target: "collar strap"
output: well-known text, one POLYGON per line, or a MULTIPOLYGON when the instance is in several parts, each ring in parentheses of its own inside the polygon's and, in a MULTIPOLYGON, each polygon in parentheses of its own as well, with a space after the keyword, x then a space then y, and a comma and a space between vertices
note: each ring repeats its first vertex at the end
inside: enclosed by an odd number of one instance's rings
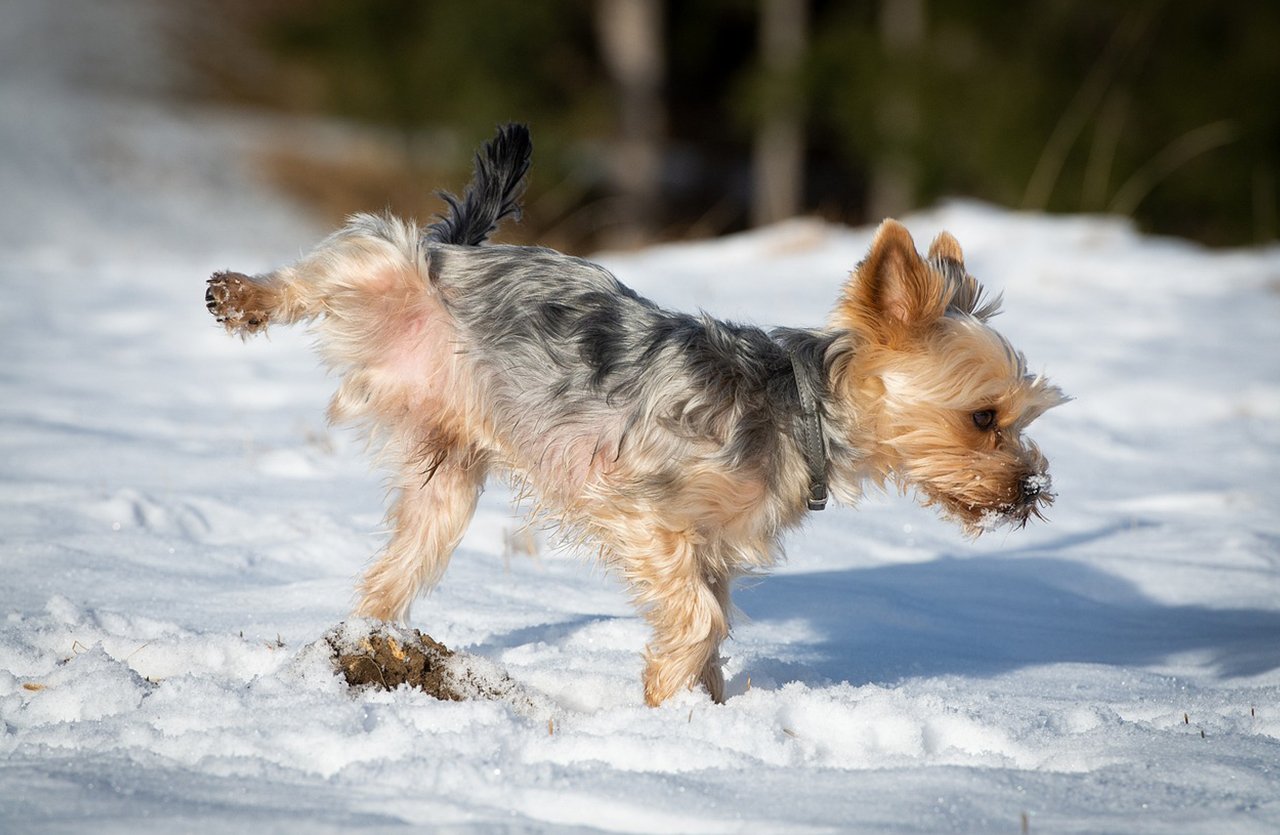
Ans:
POLYGON ((800 444, 807 465, 810 483, 807 498, 807 508, 812 511, 824 510, 828 499, 827 466, 827 456, 822 427, 822 419, 818 408, 820 384, 818 370, 803 362, 795 351, 788 351, 797 387, 801 406, 800 425, 800 444))

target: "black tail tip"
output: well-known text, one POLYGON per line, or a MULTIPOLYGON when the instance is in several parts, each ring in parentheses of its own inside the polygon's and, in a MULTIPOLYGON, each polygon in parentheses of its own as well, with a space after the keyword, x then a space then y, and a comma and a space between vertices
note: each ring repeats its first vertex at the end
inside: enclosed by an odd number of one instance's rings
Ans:
POLYGON ((532 141, 528 125, 521 123, 508 123, 499 127, 495 136, 476 153, 473 177, 460 200, 446 193, 440 194, 449 206, 448 213, 428 228, 427 238, 440 243, 476 246, 482 244, 505 216, 520 216, 519 199, 523 191, 525 177, 531 165, 532 141))
POLYGON ((494 137, 477 154, 476 163, 478 172, 484 157, 496 164, 496 170, 487 173, 498 176, 509 184, 518 184, 527 173, 530 166, 533 148, 530 130, 526 123, 508 123, 499 127, 494 137))
POLYGON ((506 144, 518 150, 526 150, 528 155, 532 150, 531 131, 526 123, 510 122, 499 126, 495 136, 490 144, 497 145, 506 144))
POLYGON ((509 197, 519 197, 515 192, 520 186, 530 167, 533 148, 530 130, 526 123, 507 123, 499 127, 493 139, 486 143, 476 155, 473 186, 482 184, 486 180, 502 183, 509 197))

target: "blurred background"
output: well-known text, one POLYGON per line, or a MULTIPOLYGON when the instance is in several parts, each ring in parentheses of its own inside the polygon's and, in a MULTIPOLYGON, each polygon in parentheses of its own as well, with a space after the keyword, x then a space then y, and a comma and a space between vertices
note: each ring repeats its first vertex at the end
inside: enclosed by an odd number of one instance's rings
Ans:
MULTIPOLYGON (((1131 216, 1141 229, 1224 246, 1276 240, 1280 124, 1280 3, 1226 0, 974 2, 955 0, 535 0, 97 0, 42 3, 10 3, 32 27, 6 51, 59 50, 60 39, 80 50, 60 61, 60 73, 80 85, 163 101, 174 109, 201 107, 254 115, 258 140, 247 153, 254 174, 326 224, 357 210, 383 210, 425 218, 442 207, 433 191, 464 185, 475 148, 503 121, 528 121, 537 147, 524 224, 505 236, 579 252, 727 233, 801 214, 857 225, 961 196, 1032 211, 1108 213, 1131 216)), ((20 65, 11 55, 0 66, 10 76, 20 65)))

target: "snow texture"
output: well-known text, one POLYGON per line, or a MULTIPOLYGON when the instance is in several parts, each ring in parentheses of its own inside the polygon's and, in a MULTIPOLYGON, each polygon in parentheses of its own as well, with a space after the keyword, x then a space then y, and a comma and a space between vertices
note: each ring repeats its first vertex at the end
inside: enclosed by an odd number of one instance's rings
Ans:
MULTIPOLYGON (((969 541, 903 496, 875 496, 858 509, 829 509, 788 540, 789 562, 736 592, 742 612, 727 648, 727 704, 690 692, 655 710, 644 706, 639 679, 646 632, 616 578, 522 530, 505 489, 490 489, 440 588, 416 607, 412 625, 510 675, 546 709, 525 712, 499 701, 440 702, 414 690, 349 692, 319 642, 348 613, 354 579, 381 542, 382 485, 353 439, 322 424, 330 386, 301 333, 282 329, 247 344, 227 337, 203 309, 204 278, 217 268, 261 271, 294 257, 323 234, 252 178, 253 144, 272 129, 262 117, 165 108, 41 68, 125 26, 58 29, 60 50, 33 48, 53 17, 92 3, 9 3, 0 98, 0 577, 0 831, 384 831, 402 828, 640 832, 1019 832, 1275 833, 1280 822, 1280 248, 1222 251, 1137 234, 1121 219, 1046 217, 957 202, 904 219, 920 244, 945 227, 962 241, 971 270, 1007 299, 997 326, 1076 401, 1041 417, 1032 431, 1051 460, 1058 497, 1050 522, 969 541)), ((798 220, 747 235, 602 258, 625 281, 662 304, 772 325, 820 323, 872 232, 798 220)))

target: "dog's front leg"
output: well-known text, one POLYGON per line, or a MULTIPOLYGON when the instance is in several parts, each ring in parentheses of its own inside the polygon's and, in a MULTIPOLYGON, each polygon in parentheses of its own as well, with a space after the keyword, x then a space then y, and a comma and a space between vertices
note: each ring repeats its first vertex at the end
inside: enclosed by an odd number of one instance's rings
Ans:
POLYGON ((627 574, 637 589, 637 596, 654 631, 653 639, 646 649, 644 679, 645 701, 652 706, 658 706, 679 691, 701 682, 715 702, 722 702, 724 697, 718 647, 728 634, 728 578, 711 577, 693 537, 683 532, 663 531, 652 539, 651 547, 630 553, 626 559, 627 574))

